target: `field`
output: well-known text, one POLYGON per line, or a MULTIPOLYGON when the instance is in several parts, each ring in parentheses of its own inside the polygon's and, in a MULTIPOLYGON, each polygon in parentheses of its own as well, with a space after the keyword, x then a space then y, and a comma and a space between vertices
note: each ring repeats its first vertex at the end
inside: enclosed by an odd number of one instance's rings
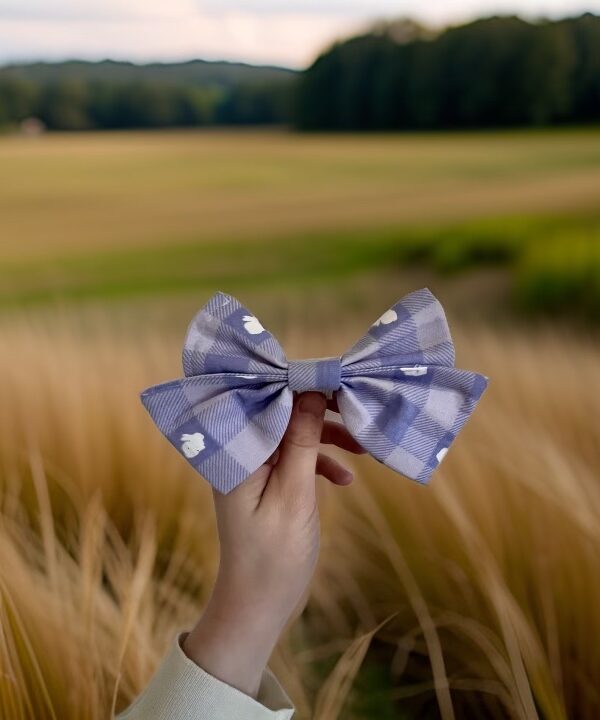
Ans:
POLYGON ((297 136, 286 133, 241 132, 85 135, 57 135, 40 138, 0 138, 0 305, 37 304, 52 299, 106 298, 213 289, 224 283, 232 287, 305 283, 320 278, 354 275, 417 259, 446 272, 481 264, 509 268, 513 300, 528 310, 554 313, 565 309, 593 320, 600 310, 600 134, 595 130, 559 131, 482 134, 375 136, 297 136))
POLYGON ((596 130, 354 137, 224 132, 0 137, 0 718, 98 720, 123 707, 146 683, 175 631, 191 622, 207 597, 216 568, 217 548, 208 489, 158 434, 137 399, 142 387, 180 375, 179 354, 183 332, 192 314, 215 288, 234 293, 277 335, 290 358, 342 353, 386 307, 406 292, 427 284, 446 306, 461 366, 491 376, 491 387, 430 486, 423 489, 365 457, 353 460, 357 480, 347 489, 320 486, 324 544, 307 609, 281 640, 271 665, 294 699, 300 719, 432 718, 591 719, 600 715, 600 653, 594 640, 600 630, 600 406, 592 389, 600 385, 600 351, 595 320, 600 296, 600 133, 596 130))
POLYGON ((226 239, 277 238, 293 233, 393 226, 399 224, 470 219, 482 216, 598 209, 598 187, 600 183, 600 133, 596 130, 488 134, 359 136, 300 136, 287 133, 239 132, 85 135, 57 135, 34 139, 5 139, 0 143, 1 215, 2 258, 55 258, 68 253, 84 254, 113 250, 226 239))

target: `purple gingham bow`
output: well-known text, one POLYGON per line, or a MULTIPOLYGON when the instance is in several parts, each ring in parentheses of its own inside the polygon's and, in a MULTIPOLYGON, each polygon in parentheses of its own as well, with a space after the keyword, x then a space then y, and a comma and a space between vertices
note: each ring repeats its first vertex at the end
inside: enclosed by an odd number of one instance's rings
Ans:
POLYGON ((287 360, 280 344, 244 306, 231 296, 217 291, 195 316, 188 329, 183 350, 183 378, 150 387, 141 393, 142 402, 163 434, 216 490, 227 494, 264 463, 277 448, 289 423, 294 391, 318 390, 330 397, 335 393, 341 418, 351 435, 376 459, 413 480, 426 483, 473 410, 489 381, 485 376, 454 368, 454 348, 442 306, 428 289, 421 289, 402 298, 371 325, 367 333, 342 355, 317 359, 287 360))

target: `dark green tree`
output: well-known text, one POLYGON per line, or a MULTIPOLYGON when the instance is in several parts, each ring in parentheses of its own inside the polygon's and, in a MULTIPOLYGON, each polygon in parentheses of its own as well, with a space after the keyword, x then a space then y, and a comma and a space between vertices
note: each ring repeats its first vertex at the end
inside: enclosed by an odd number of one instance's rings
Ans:
POLYGON ((0 126, 17 123, 35 113, 38 95, 38 88, 35 83, 27 79, 9 76, 4 77, 0 76, 0 126))
POLYGON ((71 130, 84 130, 93 127, 89 112, 89 87, 83 81, 67 79, 47 86, 41 89, 39 102, 36 113, 50 129, 71 130))
POLYGON ((305 129, 346 130, 401 128, 458 128, 548 124, 558 122, 600 119, 600 18, 588 15, 570 21, 529 23, 516 17, 494 17, 451 28, 435 37, 417 33, 400 41, 393 36, 388 25, 369 35, 357 37, 335 45, 320 57, 303 75, 299 84, 295 117, 298 126, 305 129))
POLYGON ((566 20, 558 24, 570 40, 570 46, 573 57, 572 72, 569 80, 571 113, 575 119, 586 122, 600 119, 600 18, 589 13, 580 17, 566 20))

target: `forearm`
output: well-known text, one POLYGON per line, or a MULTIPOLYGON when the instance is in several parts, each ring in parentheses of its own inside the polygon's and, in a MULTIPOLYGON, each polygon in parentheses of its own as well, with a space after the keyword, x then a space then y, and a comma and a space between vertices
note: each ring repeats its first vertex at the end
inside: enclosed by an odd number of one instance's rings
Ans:
POLYGON ((262 594, 248 592, 249 585, 239 586, 230 580, 220 577, 216 584, 206 609, 183 643, 183 650, 190 659, 216 677, 252 697, 256 698, 262 677, 269 659, 287 619, 275 610, 266 592, 262 594))

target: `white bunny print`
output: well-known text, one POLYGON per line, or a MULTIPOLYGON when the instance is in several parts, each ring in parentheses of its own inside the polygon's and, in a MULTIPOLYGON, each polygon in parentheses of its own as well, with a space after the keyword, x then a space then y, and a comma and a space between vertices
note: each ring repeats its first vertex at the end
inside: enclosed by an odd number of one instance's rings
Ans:
POLYGON ((201 432, 197 432, 192 434, 182 434, 181 439, 182 444, 181 449, 186 458, 190 459, 196 457, 201 451, 205 449, 204 436, 201 432))
POLYGON ((265 331, 263 327, 257 318, 251 315, 243 315, 244 328, 249 334, 256 335, 265 331))
POLYGON ((389 324, 397 320, 398 318, 396 311, 392 309, 389 309, 383 313, 371 326, 378 326, 382 324, 385 325, 389 324))

